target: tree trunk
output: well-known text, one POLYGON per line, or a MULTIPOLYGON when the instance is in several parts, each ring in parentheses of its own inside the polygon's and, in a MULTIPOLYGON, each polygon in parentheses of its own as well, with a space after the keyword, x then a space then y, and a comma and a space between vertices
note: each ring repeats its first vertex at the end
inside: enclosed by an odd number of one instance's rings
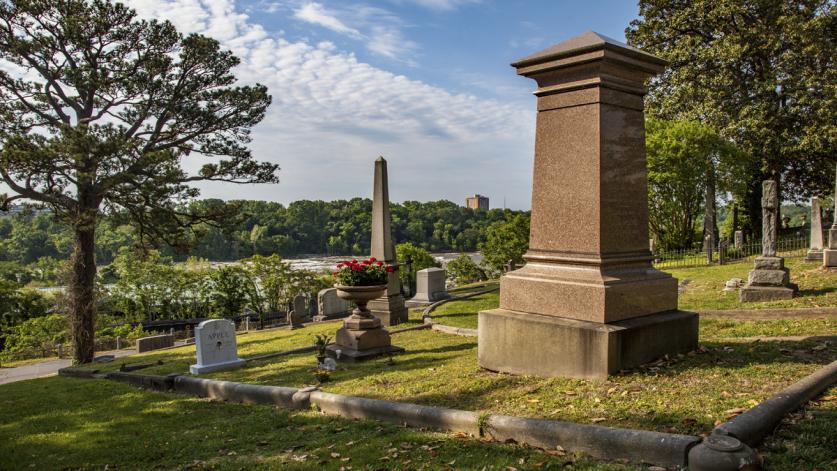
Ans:
POLYGON ((95 224, 89 224, 75 228, 75 246, 71 258, 71 275, 69 285, 69 304, 72 335, 72 340, 74 347, 74 363, 79 364, 92 362, 94 355, 95 290, 96 267, 95 262, 95 224))

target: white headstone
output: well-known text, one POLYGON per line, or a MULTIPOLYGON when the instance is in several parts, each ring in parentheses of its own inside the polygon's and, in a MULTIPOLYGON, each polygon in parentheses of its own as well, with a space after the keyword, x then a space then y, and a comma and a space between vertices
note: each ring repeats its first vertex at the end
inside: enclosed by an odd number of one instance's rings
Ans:
POLYGON ((197 357, 197 363, 190 366, 190 373, 199 374, 242 366, 246 361, 237 357, 235 323, 225 319, 213 319, 201 322, 195 329, 195 338, 197 357))
POLYGON ((417 271, 416 288, 416 295, 411 299, 411 303, 432 303, 450 297, 446 290, 446 270, 434 267, 417 271))

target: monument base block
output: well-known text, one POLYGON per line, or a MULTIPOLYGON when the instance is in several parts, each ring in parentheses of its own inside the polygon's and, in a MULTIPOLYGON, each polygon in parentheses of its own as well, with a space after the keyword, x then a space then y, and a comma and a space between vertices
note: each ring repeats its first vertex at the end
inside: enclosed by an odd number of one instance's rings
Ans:
POLYGON ((561 376, 588 379, 604 379, 610 374, 647 363, 665 355, 687 352, 698 348, 698 317, 696 313, 674 310, 605 324, 503 309, 479 312, 478 360, 481 367, 494 371, 548 377, 561 376))
POLYGON ((405 352, 405 348, 391 345, 363 350, 357 350, 337 345, 330 345, 326 351, 328 356, 338 361, 351 363, 358 362, 382 356, 388 355, 399 354, 405 352))
POLYGON ((390 326, 402 323, 408 321, 408 313, 403 296, 399 294, 394 296, 387 296, 370 301, 367 305, 370 311, 375 317, 379 318, 384 326, 390 326))
POLYGON ((809 250, 806 255, 805 259, 803 260, 811 262, 816 262, 823 261, 823 251, 821 250, 809 250))
POLYGON ((217 363, 208 365, 199 365, 195 364, 190 366, 190 374, 196 375, 229 369, 231 369, 243 366, 247 362, 243 359, 237 359, 235 360, 221 363, 217 363))
POLYGON ((837 267, 837 250, 825 249, 823 252, 823 266, 833 268, 837 267))
POLYGON ((755 302, 792 299, 797 290, 795 285, 792 284, 788 286, 745 286, 739 291, 740 302, 755 302))

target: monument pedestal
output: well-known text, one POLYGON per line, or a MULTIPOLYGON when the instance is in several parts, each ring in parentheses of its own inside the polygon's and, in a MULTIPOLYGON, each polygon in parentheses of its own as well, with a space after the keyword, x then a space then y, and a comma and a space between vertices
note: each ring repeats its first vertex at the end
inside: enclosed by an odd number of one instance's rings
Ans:
POLYGON ((837 228, 833 227, 829 229, 829 239, 828 248, 823 250, 823 266, 828 268, 832 268, 837 267, 837 228))
POLYGON ((649 362, 668 354, 683 353, 696 349, 698 345, 698 315, 692 312, 674 311, 654 314, 606 324, 502 309, 479 312, 479 365, 493 371, 540 376, 564 376, 589 379, 603 379, 611 374, 649 362))
POLYGON ((791 283, 789 271, 784 265, 784 259, 780 257, 761 256, 755 259, 755 269, 749 272, 748 284, 739 291, 740 302, 755 302, 777 300, 791 299, 797 291, 797 286, 791 283))
POLYGON ((383 328, 381 320, 377 317, 367 318, 358 317, 353 315, 344 321, 344 327, 338 330, 336 335, 335 344, 327 347, 327 355, 339 361, 348 362, 362 361, 383 355, 401 353, 405 351, 403 348, 391 345, 391 337, 388 331, 383 328))
POLYGON ((812 262, 823 261, 823 250, 816 250, 810 249, 807 253, 804 259, 806 261, 812 262))

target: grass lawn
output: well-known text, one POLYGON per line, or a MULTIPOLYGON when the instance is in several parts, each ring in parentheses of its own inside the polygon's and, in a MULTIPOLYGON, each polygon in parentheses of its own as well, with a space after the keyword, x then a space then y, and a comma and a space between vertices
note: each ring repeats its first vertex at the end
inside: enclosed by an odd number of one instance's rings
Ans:
POLYGON ((740 278, 746 282, 749 271, 754 268, 751 261, 720 266, 702 267, 665 270, 682 281, 689 280, 679 298, 679 308, 685 310, 717 310, 740 309, 791 308, 832 307, 837 306, 837 270, 822 269, 821 264, 804 261, 800 258, 786 258, 785 263, 790 270, 791 282, 797 283, 800 289, 799 296, 789 300, 754 303, 739 303, 738 292, 723 292, 724 283, 731 278, 740 278))
MULTIPOLYGON (((444 334, 427 329, 396 334, 392 342, 407 349, 406 353, 395 357, 392 365, 385 359, 341 367, 322 388, 328 392, 482 411, 684 433, 702 433, 710 431, 716 422, 726 420, 731 410, 750 407, 837 357, 837 345, 812 342, 754 342, 703 338, 704 352, 680 356, 615 376, 606 381, 596 381, 504 375, 481 370, 477 365, 477 339, 444 334)), ((314 355, 309 353, 256 361, 240 369, 209 374, 204 377, 260 384, 299 387, 315 383, 312 373, 316 363, 314 355)), ((330 323, 293 331, 281 330, 239 336, 240 353, 244 356, 311 345, 315 333, 334 331, 340 324, 330 323)), ((103 364, 102 368, 111 370, 126 362, 133 363, 162 360, 164 364, 141 370, 153 374, 186 373, 194 358, 194 345, 160 352, 152 352, 103 364)))
POLYGON ((290 412, 269 406, 220 403, 181 395, 143 391, 117 382, 81 380, 52 377, 0 386, 0 454, 3 458, 2 469, 221 469, 346 470, 483 469, 507 470, 509 465, 519 469, 564 469, 569 462, 575 470, 643 470, 647 467, 598 463, 569 456, 559 456, 520 446, 491 444, 450 434, 423 431, 370 421, 353 421, 325 416, 312 412, 290 412))
MULTIPOLYGON (((827 316, 822 318, 804 319, 750 320, 744 321, 703 317, 700 321, 700 336, 704 340, 766 336, 837 335, 837 316, 827 316)), ((433 320, 442 324, 473 329, 477 328, 477 312, 495 308, 499 305, 499 294, 494 292, 459 301, 453 301, 442 305, 431 313, 433 320)))
MULTIPOLYGON (((130 469, 171 468, 187 464, 215 468, 352 469, 499 469, 561 469, 568 458, 521 447, 483 443, 479 440, 379 424, 324 417, 313 412, 293 413, 269 407, 216 403, 185 396, 142 391, 115 382, 48 378, 0 386, 0 455, 17 468, 101 468, 108 464, 130 469)), ((343 365, 321 389, 330 392, 490 412, 691 434, 708 433, 716 424, 761 401, 837 357, 837 344, 809 342, 756 342, 722 338, 732 332, 747 334, 785 329, 817 334, 835 330, 833 321, 805 319, 796 324, 773 325, 780 321, 718 322, 703 327, 702 351, 669 359, 599 381, 502 375, 478 369, 476 339, 423 330, 395 334, 393 342, 408 349, 391 364, 385 359, 354 365, 343 365)), ((797 460, 825 470, 837 459, 835 407, 832 397, 799 417, 765 446, 773 469, 798 469, 797 460)), ((314 354, 300 354, 252 362, 242 369, 204 375, 211 378, 296 387, 313 384, 314 354)), ((239 354, 247 356, 311 345, 315 333, 334 332, 340 323, 330 322, 291 331, 283 329, 239 335, 239 354)), ((164 364, 140 371, 147 373, 185 373, 194 361, 194 346, 137 355, 97 366, 111 370, 122 364, 162 360, 164 364)), ((595 463, 574 458, 574 469, 646 469, 614 463, 595 463)), ((449 304, 490 302, 490 294, 485 297, 449 304)))

